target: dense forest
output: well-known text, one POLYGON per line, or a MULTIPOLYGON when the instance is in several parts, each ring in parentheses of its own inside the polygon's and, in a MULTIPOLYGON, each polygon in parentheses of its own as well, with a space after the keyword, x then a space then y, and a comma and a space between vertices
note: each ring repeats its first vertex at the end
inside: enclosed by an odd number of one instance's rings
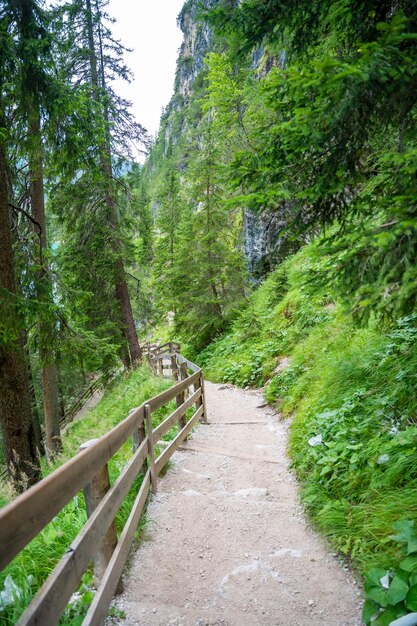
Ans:
POLYGON ((0 383, 2 462, 15 493, 28 488, 63 457, 60 424, 68 406, 96 376, 141 365, 140 340, 180 340, 183 352, 204 367, 208 379, 264 388, 266 399, 292 419, 290 453, 301 488, 301 498, 313 522, 365 577, 364 623, 382 626, 417 609, 417 419, 416 415, 417 319, 417 6, 412 0, 338 0, 287 2, 283 0, 187 0, 177 20, 185 36, 178 59, 174 95, 162 114, 159 133, 153 142, 131 115, 129 105, 112 89, 115 77, 130 80, 123 44, 115 40, 105 0, 71 0, 46 8, 40 0, 0 1, 0 383), (138 149, 148 155, 143 166, 134 162, 138 149))

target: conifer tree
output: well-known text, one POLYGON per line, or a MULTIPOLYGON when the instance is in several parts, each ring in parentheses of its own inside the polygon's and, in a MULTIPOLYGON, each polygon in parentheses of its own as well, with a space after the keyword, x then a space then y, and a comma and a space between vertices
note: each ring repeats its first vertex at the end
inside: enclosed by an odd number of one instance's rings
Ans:
MULTIPOLYGON (((22 308, 18 293, 14 263, 14 257, 10 210, 10 189, 7 159, 9 128, 7 112, 15 95, 10 82, 0 91, 0 321, 0 420, 8 472, 16 489, 20 491, 38 481, 40 477, 40 466, 34 442, 31 407, 29 375, 23 343, 25 322, 22 315, 22 308)), ((13 40, 10 34, 10 16, 3 5, 0 14, 0 31, 2 44, 0 48, 0 75, 10 77, 15 76, 16 66, 16 52, 13 40)))
POLYGON ((50 39, 47 17, 37 0, 13 0, 8 3, 17 50, 19 93, 18 109, 23 127, 27 129, 27 140, 21 148, 22 156, 27 158, 29 169, 29 190, 31 210, 36 233, 39 237, 38 270, 36 278, 37 299, 46 306, 40 308, 38 325, 39 339, 39 352, 42 371, 42 384, 46 446, 47 454, 52 457, 61 450, 58 391, 58 376, 54 341, 56 320, 54 314, 53 287, 48 262, 48 248, 45 206, 44 179, 43 132, 41 124, 41 114, 51 109, 51 100, 58 97, 52 76, 53 63, 50 51, 50 39))
POLYGON ((118 202, 119 195, 114 170, 116 158, 128 158, 131 154, 129 141, 143 142, 145 136, 144 129, 133 121, 129 112, 129 103, 117 97, 110 84, 114 76, 129 79, 129 72, 123 61, 124 48, 112 35, 107 23, 111 21, 105 10, 107 2, 96 2, 93 6, 90 0, 77 0, 58 8, 57 19, 61 25, 62 40, 61 49, 61 70, 83 95, 85 107, 83 125, 87 125, 82 158, 78 158, 77 165, 67 176, 65 205, 70 208, 63 217, 71 232, 71 238, 75 235, 74 225, 83 228, 87 226, 88 234, 79 232, 78 240, 86 242, 84 248, 86 260, 93 245, 100 257, 95 260, 107 271, 107 282, 111 281, 115 303, 111 317, 119 326, 123 338, 121 355, 126 366, 139 362, 141 358, 126 276, 124 255, 122 203, 118 202), (85 198, 84 211, 88 212, 89 222, 95 222, 101 239, 101 245, 93 241, 96 236, 78 213, 83 207, 77 208, 75 195, 79 189, 85 198))
POLYGON ((187 167, 187 181, 185 185, 188 207, 184 212, 182 221, 178 232, 173 287, 177 302, 176 326, 180 332, 193 339, 195 349, 201 349, 220 332, 224 329, 232 314, 244 296, 244 261, 240 244, 241 223, 239 223, 239 211, 230 210, 224 200, 227 186, 222 174, 222 146, 213 131, 213 123, 209 114, 201 121, 197 130, 187 167))
POLYGON ((156 225, 157 235, 155 242, 154 273, 159 277, 156 284, 158 300, 158 306, 163 312, 172 311, 175 315, 177 306, 174 287, 175 275, 175 257, 177 245, 177 233, 181 218, 184 200, 181 193, 180 177, 175 159, 168 157, 161 168, 161 173, 154 200, 157 211, 156 225))

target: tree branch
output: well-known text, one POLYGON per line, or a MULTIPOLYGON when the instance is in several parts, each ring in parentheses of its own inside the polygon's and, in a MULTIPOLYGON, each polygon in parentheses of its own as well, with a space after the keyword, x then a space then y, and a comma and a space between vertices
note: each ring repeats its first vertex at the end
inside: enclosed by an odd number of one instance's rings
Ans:
POLYGON ((39 251, 40 265, 43 266, 43 259, 42 236, 42 227, 40 223, 36 220, 25 210, 9 202, 9 207, 15 211, 20 213, 26 216, 33 224, 37 226, 38 230, 37 234, 39 238, 39 251))
POLYGON ((126 275, 134 279, 139 285, 141 284, 140 280, 130 273, 126 271, 125 270, 126 275))

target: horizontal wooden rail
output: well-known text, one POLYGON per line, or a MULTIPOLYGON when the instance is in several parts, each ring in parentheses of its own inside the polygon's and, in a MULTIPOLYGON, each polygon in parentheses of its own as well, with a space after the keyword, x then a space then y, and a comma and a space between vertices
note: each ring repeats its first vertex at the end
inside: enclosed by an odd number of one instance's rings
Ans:
POLYGON ((143 404, 121 423, 101 438, 92 446, 70 460, 9 504, 0 511, 0 544, 2 548, 0 556, 0 569, 4 568, 56 515, 86 485, 97 470, 105 465, 108 461, 120 448, 138 426, 144 415, 144 408, 143 404))
POLYGON ((90 397, 97 391, 102 388, 116 376, 117 372, 113 372, 112 374, 102 374, 87 387, 82 394, 77 397, 69 408, 64 413, 60 420, 61 427, 64 427, 72 421, 75 416, 82 408, 90 397))
POLYGON ((172 442, 165 450, 156 460, 155 464, 157 474, 159 474, 169 459, 178 447, 188 434, 197 421, 203 414, 203 406, 200 406, 191 419, 183 428, 172 442))
POLYGON ((110 601, 119 584, 120 577, 141 515, 151 488, 155 493, 157 486, 157 477, 172 455, 200 418, 203 422, 206 417, 203 374, 202 370, 173 351, 180 345, 169 342, 160 350, 149 347, 148 356, 160 373, 163 360, 167 358, 165 348, 169 350, 171 374, 178 380, 176 384, 132 410, 124 420, 101 438, 84 444, 80 453, 12 502, 0 511, 0 567, 4 568, 81 490, 91 499, 91 494, 99 494, 99 499, 92 509, 87 507, 89 517, 86 523, 32 601, 18 622, 19 626, 37 625, 56 626, 71 596, 77 588, 83 573, 93 559, 98 588, 83 624, 94 625, 103 624, 110 601), (108 537, 118 511, 136 478, 142 471, 147 458, 148 466, 128 520, 118 541, 115 533, 113 547, 103 566, 104 548, 109 549, 108 537), (112 486, 108 483, 107 463, 131 436, 135 444, 135 451, 112 486), (175 399, 177 406, 163 422, 153 429, 150 418, 151 414, 175 399), (154 461, 154 446, 178 423, 178 433, 161 454, 154 461), (187 411, 194 406, 194 413, 187 422, 187 411))
POLYGON ((84 620, 83 625, 98 626, 102 624, 107 616, 107 612, 128 555, 129 550, 143 510, 150 488, 150 471, 148 470, 145 475, 141 488, 135 500, 133 507, 103 579, 84 620))
POLYGON ((147 441, 144 441, 89 519, 53 572, 31 603, 25 615, 28 624, 56 624, 68 601, 79 584, 79 571, 84 572, 99 546, 102 535, 107 531, 142 466, 147 454, 147 441))
POLYGON ((196 401, 201 395, 201 389, 199 389, 191 395, 189 399, 182 404, 169 416, 154 430, 154 438, 159 439, 170 430, 173 426, 186 412, 196 401))

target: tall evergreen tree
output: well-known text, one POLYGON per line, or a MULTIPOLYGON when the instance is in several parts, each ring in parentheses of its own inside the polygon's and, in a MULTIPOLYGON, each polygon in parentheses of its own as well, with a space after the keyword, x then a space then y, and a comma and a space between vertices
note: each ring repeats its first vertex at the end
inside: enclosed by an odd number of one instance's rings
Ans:
POLYGON ((184 199, 181 193, 180 177, 176 160, 168 157, 162 166, 159 179, 154 198, 157 214, 155 226, 157 234, 155 241, 154 272, 158 277, 157 284, 158 307, 163 311, 171 311, 176 315, 177 301, 173 283, 175 279, 175 257, 178 240, 178 228, 181 220, 181 216, 184 203, 184 199))
MULTIPOLYGON (((7 465, 9 474, 17 490, 22 490, 27 486, 33 485, 40 477, 40 466, 34 443, 31 406, 29 374, 23 344, 24 320, 18 294, 14 264, 13 242, 11 230, 10 207, 10 188, 7 161, 8 120, 7 111, 14 96, 9 83, 0 91, 0 321, 0 419, 7 465)), ((4 6, 0 6, 0 75, 10 77, 15 76, 16 66, 15 46, 10 33, 10 17, 4 6)))
POLYGON ((50 108, 51 102, 57 95, 52 76, 53 63, 50 52, 50 39, 46 14, 36 0, 9 0, 8 7, 12 21, 13 34, 16 40, 18 63, 19 96, 18 111, 27 130, 27 140, 22 151, 24 158, 27 154, 29 168, 30 190, 29 188, 31 210, 35 225, 35 231, 39 236, 38 270, 36 278, 37 299, 46 306, 39 309, 39 352, 42 371, 42 385, 46 442, 46 453, 52 457, 61 450, 56 351, 53 339, 56 334, 56 320, 54 315, 53 286, 48 261, 48 248, 45 206, 43 152, 43 133, 41 125, 41 114, 50 108))
POLYGON ((266 74, 255 70, 260 98, 258 120, 249 135, 255 149, 237 152, 229 167, 235 186, 245 189, 240 201, 261 210, 266 206, 273 212, 282 200, 290 200, 286 229, 293 238, 304 239, 327 231, 330 236, 321 242, 326 260, 317 271, 315 279, 323 284, 332 284, 347 301, 356 318, 366 321, 374 315, 385 322, 397 315, 412 314, 417 304, 416 239, 417 198, 415 169, 417 101, 416 93, 417 39, 417 4, 410 0, 371 2, 328 0, 324 3, 247 0, 237 3, 221 0, 210 14, 217 31, 226 36, 224 43, 232 48, 231 62, 236 63, 261 46, 272 61, 266 74))
POLYGON ((90 253, 86 245, 97 247, 95 253, 99 252, 101 268, 107 267, 107 280, 112 282, 116 305, 111 318, 118 324, 123 338, 121 354, 126 366, 140 361, 141 356, 126 277, 122 206, 118 199, 118 185, 114 172, 116 159, 129 157, 131 153, 129 142, 143 142, 145 135, 143 128, 134 123, 129 113, 129 104, 116 96, 110 84, 113 77, 129 79, 129 72, 123 61, 124 47, 115 40, 107 24, 110 19, 105 11, 106 2, 95 2, 94 7, 90 0, 76 0, 59 8, 58 15, 62 28, 61 69, 84 95, 89 126, 85 136, 84 157, 69 174, 68 193, 64 203, 73 209, 63 216, 74 236, 75 227, 81 226, 83 221, 77 214, 76 201, 71 201, 72 189, 81 190, 88 202, 83 206, 84 211, 89 211, 89 231, 94 220, 101 235, 101 249, 97 243, 92 243, 94 233, 79 233, 79 240, 84 241, 85 257, 90 253))
POLYGON ((222 173, 222 144, 213 131, 213 122, 208 114, 201 122, 195 134, 193 148, 189 157, 184 193, 189 208, 185 211, 178 231, 173 276, 173 292, 177 305, 175 324, 179 332, 192 339, 194 349, 201 349, 223 330, 244 296, 245 277, 244 262, 240 241, 242 227, 239 210, 230 210, 225 201, 227 185, 222 173))

